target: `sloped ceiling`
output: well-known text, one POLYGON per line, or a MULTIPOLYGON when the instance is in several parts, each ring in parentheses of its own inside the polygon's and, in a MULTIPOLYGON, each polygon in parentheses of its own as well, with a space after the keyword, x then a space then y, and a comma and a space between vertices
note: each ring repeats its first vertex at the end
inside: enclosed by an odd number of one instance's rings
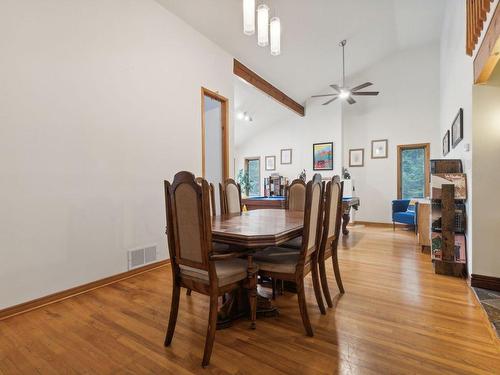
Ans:
POLYGON ((178 16, 207 37, 300 103, 304 103, 307 98, 323 89, 330 83, 339 82, 341 75, 341 51, 338 44, 341 39, 348 39, 348 44, 346 52, 347 74, 355 74, 397 50, 438 40, 446 0, 266 0, 272 11, 276 11, 282 22, 282 55, 275 57, 271 56, 268 48, 257 47, 256 36, 247 36, 242 33, 242 0, 155 0, 160 4, 178 16))

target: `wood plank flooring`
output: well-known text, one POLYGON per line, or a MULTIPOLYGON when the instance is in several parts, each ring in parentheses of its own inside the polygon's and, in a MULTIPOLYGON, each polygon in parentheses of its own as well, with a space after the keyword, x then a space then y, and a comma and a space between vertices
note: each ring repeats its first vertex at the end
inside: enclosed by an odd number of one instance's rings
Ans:
MULTIPOLYGON (((0 374, 211 374, 336 374, 500 374, 500 342, 494 336, 472 292, 463 280, 433 274, 428 254, 421 254, 413 233, 401 229, 353 227, 349 236, 344 239, 339 250, 340 263, 346 294, 336 298, 336 307, 321 317, 315 301, 310 276, 306 283, 310 317, 316 334, 313 338, 305 337, 295 295, 289 293, 275 300, 280 309, 280 317, 258 319, 256 331, 249 330, 249 323, 243 320, 228 329, 217 332, 210 366, 206 370, 200 367, 208 314, 208 298, 195 293, 189 298, 182 292, 178 322, 172 346, 164 349, 163 342, 168 316, 171 292, 171 275, 169 266, 21 315, 0 322, 0 374)), ((330 266, 329 277, 332 294, 338 293, 330 266)))

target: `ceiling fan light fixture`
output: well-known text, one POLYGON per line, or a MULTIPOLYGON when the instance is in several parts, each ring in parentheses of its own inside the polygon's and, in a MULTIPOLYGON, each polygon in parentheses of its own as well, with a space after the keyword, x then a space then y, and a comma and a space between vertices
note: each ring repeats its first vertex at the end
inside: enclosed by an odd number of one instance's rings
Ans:
POLYGON ((280 45, 281 35, 281 26, 280 19, 277 17, 272 17, 270 23, 270 47, 271 55, 276 56, 280 55, 281 51, 280 45))
POLYGON ((346 99, 351 95, 350 91, 342 89, 339 94, 339 97, 342 99, 346 99))
POLYGON ((258 41, 258 45, 262 47, 269 45, 269 7, 265 4, 260 4, 257 9, 257 19, 258 33, 257 37, 258 41))
POLYGON ((255 0, 243 0, 243 31, 245 35, 253 35, 255 32, 255 0))

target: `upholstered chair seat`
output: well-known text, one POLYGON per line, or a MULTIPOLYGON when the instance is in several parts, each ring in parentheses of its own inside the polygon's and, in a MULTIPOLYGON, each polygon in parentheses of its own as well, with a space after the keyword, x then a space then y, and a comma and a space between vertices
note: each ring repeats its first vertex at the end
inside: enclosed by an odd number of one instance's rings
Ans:
MULTIPOLYGON (((247 260, 239 259, 228 259, 230 260, 214 261, 217 276, 218 286, 220 287, 245 279, 247 276, 248 264, 247 260)), ((208 272, 203 270, 183 265, 180 265, 180 269, 182 277, 187 277, 195 279, 206 284, 209 284, 209 279, 208 272)))
POLYGON ((281 247, 285 248, 296 249, 301 249, 302 245, 302 236, 301 236, 288 241, 281 245, 281 247))
POLYGON ((300 250, 296 250, 278 247, 270 247, 259 253, 254 256, 254 260, 258 265, 260 270, 264 271, 280 273, 294 273, 300 254, 300 250))

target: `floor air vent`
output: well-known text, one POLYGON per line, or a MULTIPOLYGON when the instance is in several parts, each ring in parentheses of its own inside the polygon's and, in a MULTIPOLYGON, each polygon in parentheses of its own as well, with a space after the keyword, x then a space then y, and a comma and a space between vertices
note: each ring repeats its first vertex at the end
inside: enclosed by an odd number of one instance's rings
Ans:
POLYGON ((155 262, 157 259, 157 250, 156 246, 151 246, 143 248, 128 251, 128 269, 130 270, 151 263, 155 262))

